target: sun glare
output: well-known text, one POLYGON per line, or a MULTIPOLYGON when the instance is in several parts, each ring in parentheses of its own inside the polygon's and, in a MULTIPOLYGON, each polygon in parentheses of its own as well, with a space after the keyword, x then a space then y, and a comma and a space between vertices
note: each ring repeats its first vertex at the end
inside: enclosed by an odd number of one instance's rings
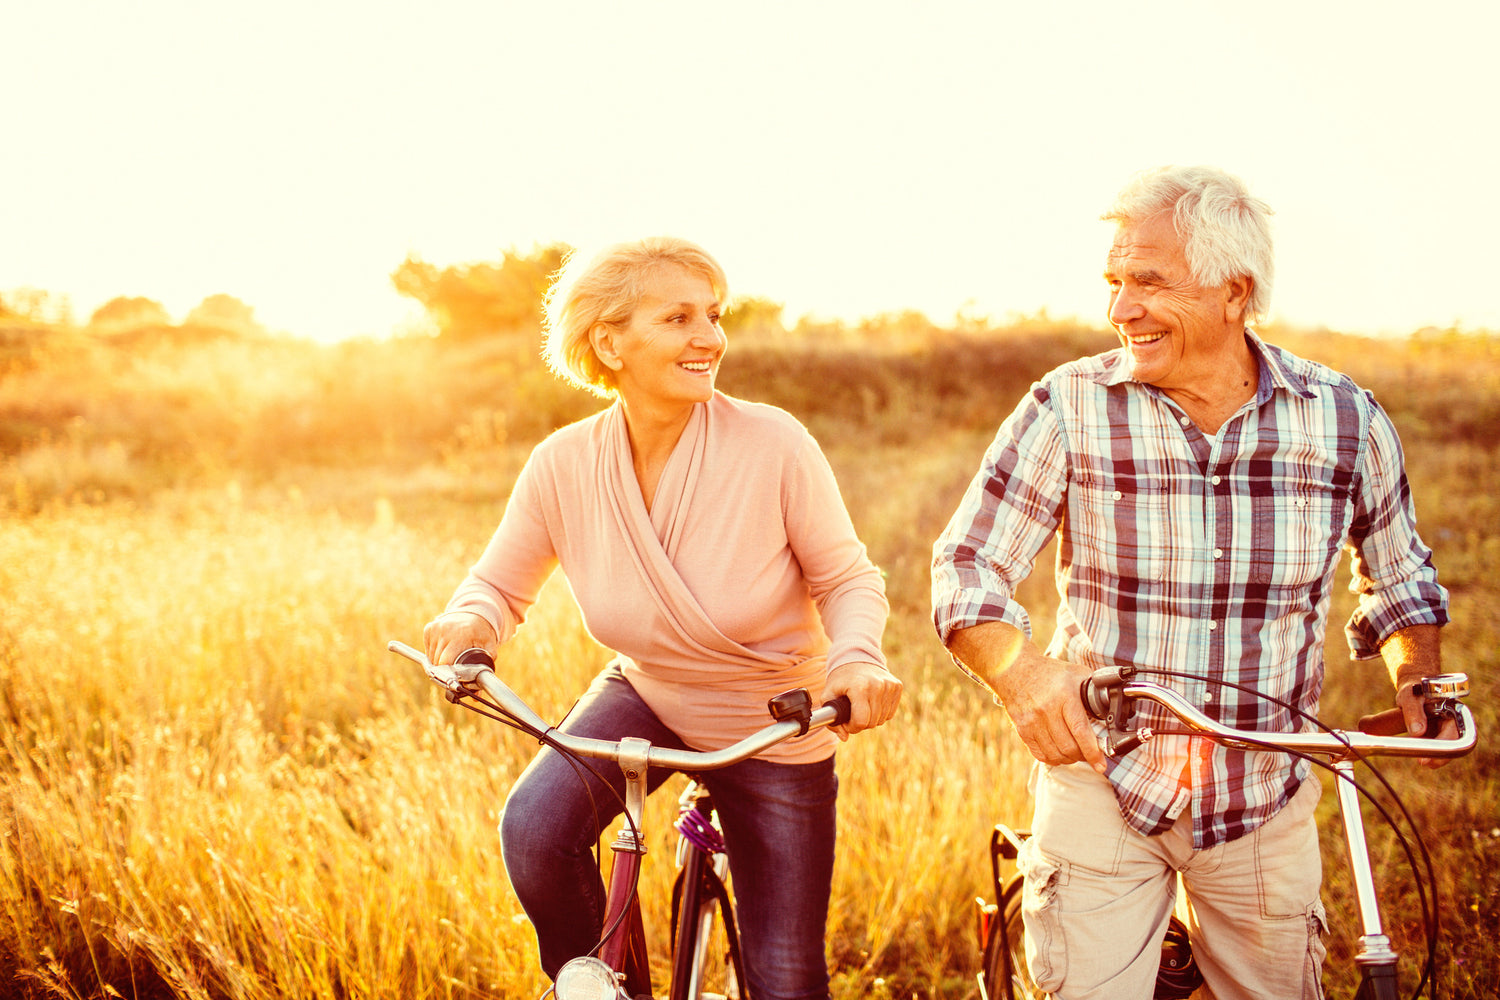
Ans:
POLYGON ((116 296, 151 298, 179 320, 211 294, 241 299, 268 328, 320 339, 387 334, 421 322, 421 310, 392 290, 389 273, 411 252, 442 266, 498 260, 505 248, 588 241, 599 233, 677 232, 725 257, 736 290, 787 303, 787 313, 852 318, 916 308, 943 322, 957 313, 1098 316, 1099 210, 1129 171, 1163 162, 1215 162, 1241 175, 1278 210, 1278 319, 1374 332, 1454 323, 1500 328, 1500 307, 1489 291, 1489 237, 1500 225, 1500 202, 1484 197, 1499 143, 1482 114, 1499 95, 1481 39, 1493 37, 1500 15, 1483 8, 1346 24, 1338 15, 1278 1, 1243 14, 1169 2, 1169 16, 1124 24, 1042 6, 1016 10, 943 1, 920 15, 898 7, 692 8, 691 17, 655 21, 602 2, 583 11, 464 2, 397 19, 364 5, 263 3, 234 17, 179 0, 153 0, 74 18, 73 3, 25 5, 12 16, 0 85, 27 98, 6 108, 15 151, 1 166, 0 295, 28 286, 68 300, 79 323, 116 296), (1120 50, 1172 51, 1178 84, 1149 123, 1110 108, 1120 50), (1242 73, 1227 73, 1217 40, 1233 37, 1242 73))

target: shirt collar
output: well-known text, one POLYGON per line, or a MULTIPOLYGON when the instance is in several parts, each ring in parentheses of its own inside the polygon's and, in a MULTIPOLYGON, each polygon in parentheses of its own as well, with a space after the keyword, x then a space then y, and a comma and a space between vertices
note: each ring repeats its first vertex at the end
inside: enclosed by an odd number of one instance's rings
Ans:
MULTIPOLYGON (((1252 354, 1258 360, 1259 382, 1256 398, 1257 404, 1267 401, 1275 389, 1283 389, 1304 398, 1310 398, 1314 396, 1306 378, 1289 366, 1279 350, 1263 342, 1251 327, 1245 327, 1245 338, 1252 354)), ((1135 381, 1130 377, 1124 346, 1101 355, 1101 368, 1093 374, 1100 385, 1113 386, 1135 381)))

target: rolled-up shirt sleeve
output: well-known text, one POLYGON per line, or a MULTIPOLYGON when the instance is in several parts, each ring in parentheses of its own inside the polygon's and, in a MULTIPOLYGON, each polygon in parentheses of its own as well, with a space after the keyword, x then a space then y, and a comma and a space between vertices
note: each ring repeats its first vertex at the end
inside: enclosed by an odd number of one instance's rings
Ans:
POLYGON ((1064 437, 1046 388, 1037 384, 999 429, 952 519, 934 545, 931 571, 933 624, 945 645, 953 631, 991 621, 1004 621, 1031 635, 1029 614, 1014 598, 1016 588, 1031 572, 1037 556, 1057 529, 1065 504, 1068 460, 1064 437))
POLYGON ((1352 572, 1350 590, 1358 595, 1358 602, 1344 629, 1352 657, 1375 658, 1382 643, 1400 628, 1425 624, 1443 625, 1448 622, 1448 593, 1438 582, 1431 551, 1417 534, 1415 510, 1399 437, 1386 412, 1372 403, 1368 445, 1348 540, 1352 572))

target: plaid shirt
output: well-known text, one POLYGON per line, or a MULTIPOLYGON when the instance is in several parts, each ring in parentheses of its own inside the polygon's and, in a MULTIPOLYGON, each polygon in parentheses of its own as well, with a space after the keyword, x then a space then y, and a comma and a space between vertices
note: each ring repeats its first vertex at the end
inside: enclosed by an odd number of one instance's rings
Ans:
MULTIPOLYGON (((1042 379, 1002 425, 965 497, 933 551, 933 622, 945 643, 952 631, 989 621, 1005 621, 1031 635, 1030 620, 1013 593, 1055 531, 1059 539, 1055 579, 1061 600, 1048 655, 1094 668, 1115 664, 1184 671, 1195 679, 1159 678, 1223 724, 1268 732, 1306 728, 1283 709, 1214 681, 1238 682, 1312 713, 1321 695, 1326 615, 1341 548, 1350 549, 1358 605, 1345 628, 1352 656, 1369 659, 1397 628, 1447 622, 1447 597, 1418 534, 1399 441, 1387 414, 1348 377, 1264 343, 1246 331, 1260 370, 1257 394, 1212 437, 1205 436, 1163 391, 1130 379, 1122 350, 1065 364, 1042 379)), ((1195 848, 1204 849, 1254 831, 1291 798, 1310 765, 1283 754, 1225 749, 1208 740, 1161 735, 1107 768, 1125 820, 1144 835, 1162 833, 1190 807, 1195 848)), ((1159 705, 1141 703, 1137 723, 1160 728, 1176 723, 1159 705)))

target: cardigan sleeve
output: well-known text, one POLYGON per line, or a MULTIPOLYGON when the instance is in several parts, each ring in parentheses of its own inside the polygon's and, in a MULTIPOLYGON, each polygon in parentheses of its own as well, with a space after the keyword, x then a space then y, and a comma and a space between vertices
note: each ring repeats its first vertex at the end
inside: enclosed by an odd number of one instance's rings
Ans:
POLYGON ((828 461, 815 440, 806 432, 786 484, 784 495, 786 533, 830 641, 827 659, 829 670, 850 662, 868 662, 886 666, 881 641, 889 610, 882 573, 869 559, 865 547, 859 540, 828 461))
POLYGON ((491 624, 501 644, 511 639, 558 562, 548 525, 541 481, 546 478, 544 450, 539 447, 529 458, 518 477, 498 527, 482 553, 448 603, 445 612, 467 611, 479 614, 491 624))

